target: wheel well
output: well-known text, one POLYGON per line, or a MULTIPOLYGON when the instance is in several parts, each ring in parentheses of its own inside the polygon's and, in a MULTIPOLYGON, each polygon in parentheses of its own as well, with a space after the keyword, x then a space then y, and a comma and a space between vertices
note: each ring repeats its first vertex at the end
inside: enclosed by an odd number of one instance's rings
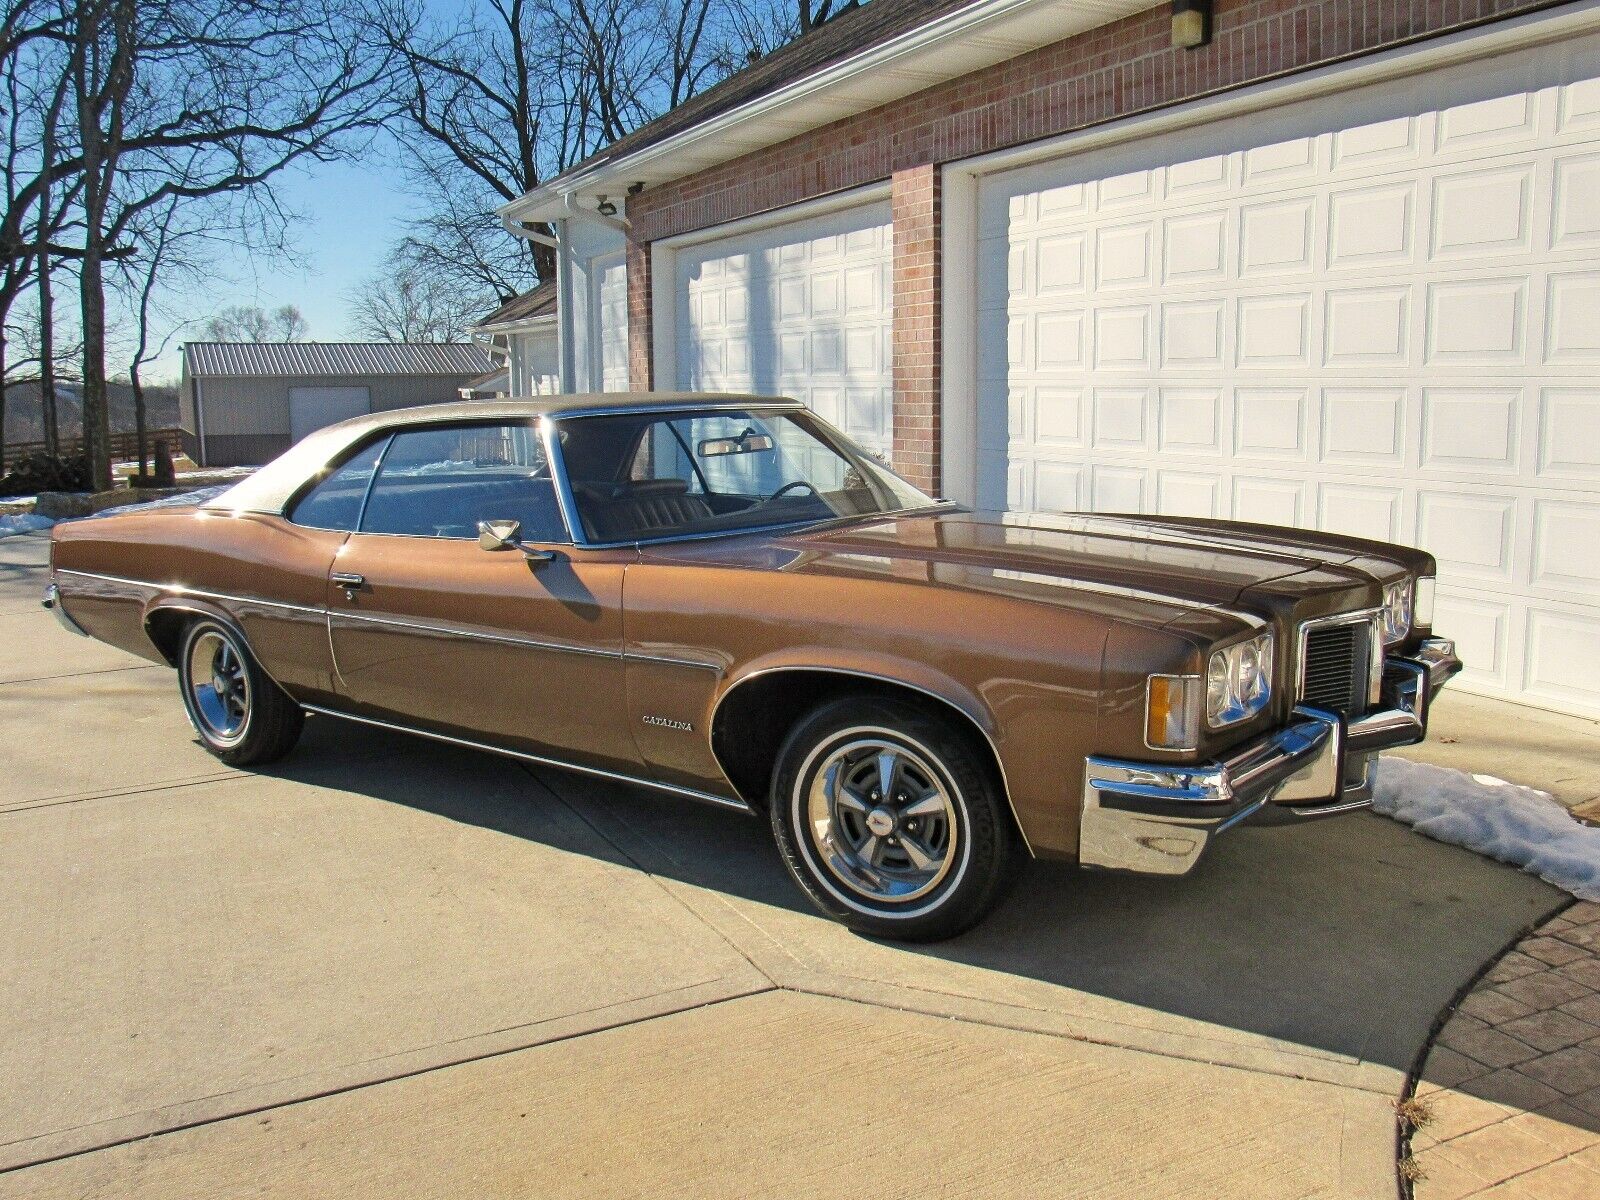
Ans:
POLYGON ((867 676, 800 668, 763 674, 735 687, 722 701, 713 722, 711 745, 718 762, 745 802, 764 810, 778 754, 793 725, 822 704, 848 695, 893 698, 954 719, 955 725, 969 736, 972 746, 992 768, 1004 791, 1004 779, 991 742, 972 718, 955 705, 913 687, 867 676))
POLYGON ((185 626, 197 617, 196 613, 187 609, 157 608, 149 613, 145 620, 145 629, 148 637, 170 666, 176 667, 185 626))

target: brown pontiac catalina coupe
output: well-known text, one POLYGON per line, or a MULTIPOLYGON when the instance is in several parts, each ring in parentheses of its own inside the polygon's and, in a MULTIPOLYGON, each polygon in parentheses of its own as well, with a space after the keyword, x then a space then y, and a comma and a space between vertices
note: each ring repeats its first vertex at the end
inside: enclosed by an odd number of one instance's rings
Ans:
POLYGON ((1122 871, 1184 874, 1213 836, 1247 819, 1297 820, 1366 806, 1375 753, 1424 738, 1430 698, 1461 667, 1451 642, 1431 636, 1435 562, 1418 550, 1331 535, 1222 521, 1127 516, 976 514, 920 493, 795 402, 745 396, 639 394, 461 404, 379 413, 322 429, 237 486, 197 508, 139 511, 56 526, 48 604, 68 627, 176 668, 183 702, 203 745, 228 764, 269 762, 293 748, 307 711, 383 726, 767 815, 793 877, 822 911, 863 932, 914 940, 946 937, 974 924, 1001 896, 1023 853, 1122 871))

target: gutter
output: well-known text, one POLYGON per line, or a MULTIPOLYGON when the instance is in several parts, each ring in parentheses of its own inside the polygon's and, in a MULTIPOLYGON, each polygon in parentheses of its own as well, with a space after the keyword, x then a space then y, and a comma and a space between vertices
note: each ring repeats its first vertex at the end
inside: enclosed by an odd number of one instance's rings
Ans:
MULTIPOLYGON (((707 140, 717 140, 738 124, 768 114, 844 82, 861 73, 893 64, 900 57, 935 48, 948 41, 970 38, 983 25, 1054 0, 978 0, 973 5, 839 61, 814 73, 617 159, 606 158, 557 178, 496 210, 504 221, 515 219, 518 213, 559 200, 573 213, 577 193, 627 178, 643 165, 662 159, 707 140)), ((1105 12, 1102 24, 1117 20, 1128 13, 1105 12)), ((935 83, 913 86, 912 93, 935 83)), ((839 113, 829 119, 838 120, 850 114, 839 113)), ((1130 14, 1144 5, 1133 5, 1127 10, 1130 14)))

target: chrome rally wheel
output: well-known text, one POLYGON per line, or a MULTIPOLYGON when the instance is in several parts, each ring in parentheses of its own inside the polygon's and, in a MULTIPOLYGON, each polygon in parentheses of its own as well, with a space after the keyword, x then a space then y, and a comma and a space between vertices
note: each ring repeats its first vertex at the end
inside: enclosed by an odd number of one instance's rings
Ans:
POLYGON ((236 745, 246 730, 251 709, 252 688, 241 650, 222 626, 206 626, 190 638, 185 653, 185 699, 192 720, 207 742, 220 746, 236 745))
POLYGON ((951 786, 925 756, 887 730, 864 728, 844 734, 852 740, 815 754, 826 754, 820 764, 801 769, 810 782, 805 798, 805 826, 813 851, 835 880, 858 895, 881 903, 907 903, 934 890, 950 871, 960 839, 951 786))
POLYGON ((232 765, 246 765, 279 759, 295 745, 303 727, 304 711, 260 668, 240 634, 230 623, 204 616, 187 625, 176 656, 181 694, 185 709, 202 745, 213 755, 232 765))
POLYGON ((819 909, 858 932, 895 939, 928 941, 953 936, 979 921, 1002 896, 1014 873, 1011 868, 1016 835, 998 771, 979 734, 926 705, 875 696, 851 696, 827 702, 797 722, 779 755, 770 800, 774 833, 792 876, 819 909))

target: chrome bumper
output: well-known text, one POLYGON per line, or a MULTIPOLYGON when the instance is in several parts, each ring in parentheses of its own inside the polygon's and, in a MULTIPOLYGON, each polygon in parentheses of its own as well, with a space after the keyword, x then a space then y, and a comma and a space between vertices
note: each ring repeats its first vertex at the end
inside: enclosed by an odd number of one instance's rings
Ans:
POLYGON ((1348 721, 1335 712, 1308 706, 1295 707, 1289 724, 1241 747, 1219 761, 1184 766, 1089 757, 1086 764, 1078 861, 1087 866, 1151 874, 1180 875, 1191 869, 1212 837, 1248 819, 1269 818, 1290 822, 1363 808, 1371 803, 1370 764, 1379 750, 1418 743, 1426 736, 1430 700, 1462 667, 1451 640, 1427 639, 1412 657, 1386 659, 1380 707, 1348 721))
POLYGON ((52 583, 47 586, 41 605, 52 612, 63 628, 79 636, 87 637, 89 636, 66 612, 62 604, 59 590, 56 584, 52 583))

